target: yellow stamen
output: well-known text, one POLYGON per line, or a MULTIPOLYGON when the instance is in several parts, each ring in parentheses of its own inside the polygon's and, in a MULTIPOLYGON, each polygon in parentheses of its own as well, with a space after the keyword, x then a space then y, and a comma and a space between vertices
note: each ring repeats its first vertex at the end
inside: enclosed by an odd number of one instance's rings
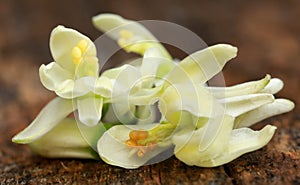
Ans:
POLYGON ((72 48, 71 54, 73 58, 73 63, 76 65, 80 65, 78 64, 82 61, 83 55, 84 55, 86 51, 88 46, 88 42, 85 40, 80 40, 76 46, 72 48))
POLYGON ((80 58, 82 57, 82 52, 79 47, 77 47, 77 46, 72 49, 72 54, 73 58, 77 58, 75 59, 80 58))
POLYGON ((128 30, 121 30, 119 33, 121 37, 122 38, 127 40, 132 38, 133 37, 133 33, 128 30))
POLYGON ((146 154, 148 150, 152 150, 156 148, 157 145, 156 142, 145 142, 147 143, 141 142, 149 137, 149 132, 144 130, 134 130, 129 133, 129 138, 125 143, 128 147, 132 149, 136 149, 135 151, 138 157, 142 157, 146 154))
POLYGON ((85 52, 88 46, 88 44, 86 40, 82 40, 80 41, 79 42, 77 46, 82 50, 80 51, 83 51, 84 53, 84 50, 85 52))

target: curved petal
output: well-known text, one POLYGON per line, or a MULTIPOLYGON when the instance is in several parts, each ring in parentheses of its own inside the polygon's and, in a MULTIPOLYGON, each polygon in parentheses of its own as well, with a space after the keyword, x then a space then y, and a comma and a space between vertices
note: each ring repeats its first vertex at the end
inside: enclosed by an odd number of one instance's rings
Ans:
POLYGON ((125 143, 129 138, 129 133, 133 130, 148 130, 156 126, 158 124, 148 124, 146 125, 118 125, 113 127, 106 132, 104 134, 98 141, 98 152, 101 158, 104 161, 109 164, 129 169, 137 168, 147 163, 151 159, 170 147, 172 145, 162 146, 157 146, 154 150, 150 150, 142 157, 138 157, 136 154, 137 151, 133 148, 128 147, 125 143))
POLYGON ((63 98, 69 99, 81 96, 91 91, 94 91, 94 86, 96 82, 96 78, 92 76, 88 76, 84 77, 74 80, 74 78, 72 74, 68 71, 64 70, 64 69, 54 62, 53 62, 49 64, 45 66, 46 65, 41 65, 39 72, 41 81, 44 86, 48 89, 54 91, 59 96, 63 98))
POLYGON ((93 126, 97 125, 101 118, 102 114, 103 99, 102 98, 98 98, 92 95, 87 95, 77 99, 78 113, 79 120, 83 123, 88 126, 93 126))
POLYGON ((93 86, 93 91, 94 93, 102 96, 103 97, 107 98, 111 98, 112 94, 113 84, 112 80, 111 80, 108 78, 104 76, 100 76, 96 81, 94 87, 93 86))
POLYGON ((235 128, 248 127, 249 127, 258 122, 270 117, 284 113, 291 111, 294 107, 295 105, 292 101, 285 99, 275 99, 275 101, 271 103, 269 103, 251 111, 241 115, 235 120, 235 128))
POLYGON ((144 26, 137 22, 125 19, 119 15, 106 13, 108 14, 101 14, 94 17, 92 19, 94 26, 118 42, 123 48, 129 52, 135 52, 139 54, 143 55, 145 51, 149 48, 156 47, 163 53, 164 57, 171 59, 170 55, 167 51, 157 40, 144 26))
POLYGON ((84 77, 74 81, 72 80, 67 81, 63 86, 55 91, 57 95, 61 97, 66 99, 70 99, 85 95, 86 94, 91 91, 91 88, 87 88, 91 85, 94 84, 95 79, 94 81, 93 77, 89 78, 90 77, 84 77))
POLYGON ((29 126, 12 138, 12 141, 16 143, 25 144, 30 143, 36 140, 44 135, 52 129, 63 119, 76 109, 77 108, 72 105, 72 100, 68 100, 57 97, 47 104, 29 126))
POLYGON ((160 86, 158 87, 146 89, 146 88, 141 89, 135 93, 134 94, 130 94, 129 98, 129 102, 132 104, 137 105, 151 105, 157 102, 158 101, 160 96, 162 92, 162 87, 160 86))
POLYGON ((157 48, 149 48, 145 53, 143 58, 143 62, 142 62, 140 71, 144 79, 142 79, 143 81, 143 86, 148 88, 153 86, 153 83, 156 78, 161 78, 167 74, 174 66, 175 64, 171 61, 167 59, 162 55, 161 51, 157 48))
MULTIPOLYGON (((52 55, 54 59, 59 65, 73 74, 75 73, 76 67, 76 66, 73 61, 72 51, 74 47, 76 47, 80 41, 84 40, 85 41, 87 46, 85 47, 87 48, 84 54, 85 59, 90 59, 94 60, 94 57, 96 57, 96 50, 95 46, 91 40, 87 37, 75 30, 68 28, 63 27, 65 26, 58 26, 51 31, 50 42, 50 48, 52 55)), ((95 66, 95 67, 98 72, 98 66, 95 66)))
POLYGON ((266 87, 259 92, 262 93, 266 93, 275 94, 280 91, 283 87, 284 85, 283 81, 277 78, 272 78, 266 87))
MULTIPOLYGON (((120 96, 127 98, 128 98, 129 94, 130 91, 133 92, 136 90, 135 88, 140 81, 141 77, 140 71, 137 68, 130 65, 125 65, 121 67, 116 69, 117 70, 113 72, 113 70, 109 71, 108 71, 101 76, 107 76, 108 78, 113 77, 115 81, 114 82, 112 92, 112 98, 114 98, 120 96)), ((113 99, 114 102, 117 99, 113 99)))
POLYGON ((262 94, 262 91, 269 83, 271 79, 271 77, 270 75, 266 75, 266 77, 260 80, 256 81, 248 82, 236 85, 229 87, 207 87, 208 90, 212 92, 215 97, 220 99, 221 98, 227 98, 231 97, 244 95, 256 93, 261 92, 262 94))
MULTIPOLYGON (((67 118, 59 122, 55 127, 40 138, 30 143, 30 147, 37 153, 45 157, 54 158, 74 158, 95 159, 99 159, 97 152, 95 152, 86 139, 81 133, 81 130, 78 128, 76 120, 67 118)), ((95 134, 94 128, 88 130, 88 134, 95 134)), ((101 132, 97 134, 101 137, 101 132)))
POLYGON ((270 103, 274 101, 274 96, 270 94, 248 94, 250 95, 237 96, 229 98, 227 98, 219 100, 226 108, 226 114, 228 114, 234 117, 236 117, 243 114, 247 112, 255 109, 263 105, 270 103))
POLYGON ((254 131, 248 128, 242 128, 233 130, 226 148, 222 154, 221 155, 211 159, 204 161, 199 161, 193 164, 198 166, 205 167, 212 167, 219 166, 223 164, 225 164, 233 160, 246 153, 254 151, 259 149, 266 145, 272 138, 275 132, 276 128, 275 126, 267 125, 262 130, 258 131, 254 131))
MULTIPOLYGON (((181 115, 177 113, 182 113, 182 111, 185 111, 192 116, 197 117, 212 117, 212 112, 216 113, 219 111, 213 111, 218 109, 216 100, 214 100, 212 94, 203 87, 202 86, 188 83, 184 84, 176 84, 167 88, 164 92, 160 98, 159 105, 159 109, 163 116, 164 115, 168 122, 177 124, 182 121, 187 121, 185 120, 181 120, 181 115)), ((189 115, 184 115, 187 116, 189 115)), ((193 123, 196 124, 198 123, 193 123)))
POLYGON ((55 91, 62 88, 63 87, 71 80, 74 79, 73 75, 68 71, 61 67, 61 66, 54 62, 49 63, 51 64, 45 65, 41 65, 39 69, 39 73, 41 82, 46 88, 52 91, 55 91))
MULTIPOLYGON (((137 22, 125 19, 119 15, 115 14, 105 13, 104 14, 100 14, 92 18, 92 21, 95 27, 104 32, 106 32, 117 28, 121 26, 129 25, 131 26, 128 26, 129 31, 131 31, 146 39, 154 39, 154 36, 143 26, 137 22)), ((109 32, 108 35, 114 39, 117 40, 120 36, 121 35, 117 32, 109 32)), ((119 31, 121 31, 120 28, 119 31)))
POLYGON ((175 146, 174 152, 176 157, 180 160, 189 165, 197 165, 201 164, 201 162, 213 159, 221 155, 227 147, 230 137, 232 131, 234 118, 229 116, 225 116, 221 122, 220 129, 215 128, 219 131, 215 137, 209 134, 206 134, 207 130, 205 128, 201 128, 195 131, 187 130, 181 133, 175 134, 172 139, 175 146), (212 140, 208 146, 204 148, 201 143, 206 142, 202 140, 212 140), (202 136, 206 135, 206 137, 202 136))
POLYGON ((141 74, 139 70, 136 67, 126 64, 120 67, 114 68, 107 70, 102 73, 101 77, 105 77, 111 79, 111 80, 115 80, 113 86, 114 84, 113 88, 116 88, 123 91, 130 89, 130 87, 139 82, 140 77, 141 79, 141 74))
POLYGON ((196 52, 183 59, 179 64, 174 67, 166 77, 167 83, 171 84, 184 83, 191 82, 197 84, 202 84, 211 78, 219 72, 220 72, 226 63, 237 55, 237 48, 227 44, 216 44, 218 45, 211 46, 205 49, 196 52))

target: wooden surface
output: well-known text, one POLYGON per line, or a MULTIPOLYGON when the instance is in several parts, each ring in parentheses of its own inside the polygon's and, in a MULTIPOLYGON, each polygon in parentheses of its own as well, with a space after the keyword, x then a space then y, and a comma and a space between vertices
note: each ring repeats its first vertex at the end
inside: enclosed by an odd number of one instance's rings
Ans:
POLYGON ((114 12, 133 19, 159 19, 174 22, 187 27, 204 39, 209 45, 223 42, 230 43, 239 47, 239 56, 224 68, 225 79, 228 85, 260 78, 267 73, 283 79, 285 83, 284 90, 279 93, 277 97, 287 97, 300 104, 300 85, 299 81, 300 65, 300 1, 249 1, 245 4, 228 1, 220 1, 200 3, 191 1, 187 4, 182 1, 129 1, 86 1, 82 0, 52 1, 33 1, 28 0, 20 1, 15 0, 9 1, 0 0, 0 184, 300 184, 300 124, 299 107, 290 113, 272 118, 258 124, 253 128, 260 128, 266 124, 272 124, 278 127, 275 136, 267 146, 257 151, 244 155, 230 163, 216 168, 203 168, 187 166, 174 157, 160 163, 149 166, 145 166, 135 170, 127 170, 107 165, 101 161, 66 159, 47 159, 37 156, 26 146, 11 143, 11 137, 29 124, 41 109, 54 95, 43 88, 39 81, 38 74, 38 65, 52 61, 48 45, 49 34, 52 28, 59 24, 75 28, 94 39, 101 35, 92 26, 90 18, 100 12, 114 12))

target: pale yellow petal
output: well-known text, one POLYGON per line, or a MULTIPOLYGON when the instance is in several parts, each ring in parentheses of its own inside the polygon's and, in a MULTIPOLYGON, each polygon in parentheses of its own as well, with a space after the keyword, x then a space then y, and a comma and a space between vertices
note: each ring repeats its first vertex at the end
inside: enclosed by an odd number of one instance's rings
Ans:
POLYGON ((170 73, 166 76, 166 80, 168 84, 187 83, 202 84, 206 82, 206 81, 210 79, 219 72, 220 72, 226 63, 237 55, 237 48, 227 44, 216 44, 218 45, 211 46, 205 49, 196 52, 190 55, 177 64, 170 73))

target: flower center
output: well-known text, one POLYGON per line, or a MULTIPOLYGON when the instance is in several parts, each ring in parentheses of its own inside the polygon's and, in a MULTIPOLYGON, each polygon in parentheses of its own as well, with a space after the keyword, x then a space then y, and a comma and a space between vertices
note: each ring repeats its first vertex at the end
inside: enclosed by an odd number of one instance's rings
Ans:
POLYGON ((176 125, 168 123, 163 123, 153 128, 148 131, 142 130, 134 130, 129 133, 129 138, 131 138, 124 143, 128 146, 128 147, 136 150, 137 152, 137 156, 139 157, 143 157, 147 152, 148 151, 154 150, 157 146, 163 146, 167 143, 168 144, 169 139, 176 127, 176 125))
POLYGON ((135 148, 139 150, 137 150, 137 155, 138 157, 142 157, 146 154, 148 150, 152 150, 156 147, 156 143, 154 142, 149 142, 143 143, 142 141, 146 140, 149 136, 149 135, 148 131, 140 130, 132 130, 129 135, 130 139, 125 142, 127 146, 131 148, 135 148))
POLYGON ((86 52, 88 47, 88 44, 86 40, 80 40, 76 46, 74 48, 73 46, 72 53, 73 63, 77 66, 79 65, 83 58, 83 56, 86 52))

